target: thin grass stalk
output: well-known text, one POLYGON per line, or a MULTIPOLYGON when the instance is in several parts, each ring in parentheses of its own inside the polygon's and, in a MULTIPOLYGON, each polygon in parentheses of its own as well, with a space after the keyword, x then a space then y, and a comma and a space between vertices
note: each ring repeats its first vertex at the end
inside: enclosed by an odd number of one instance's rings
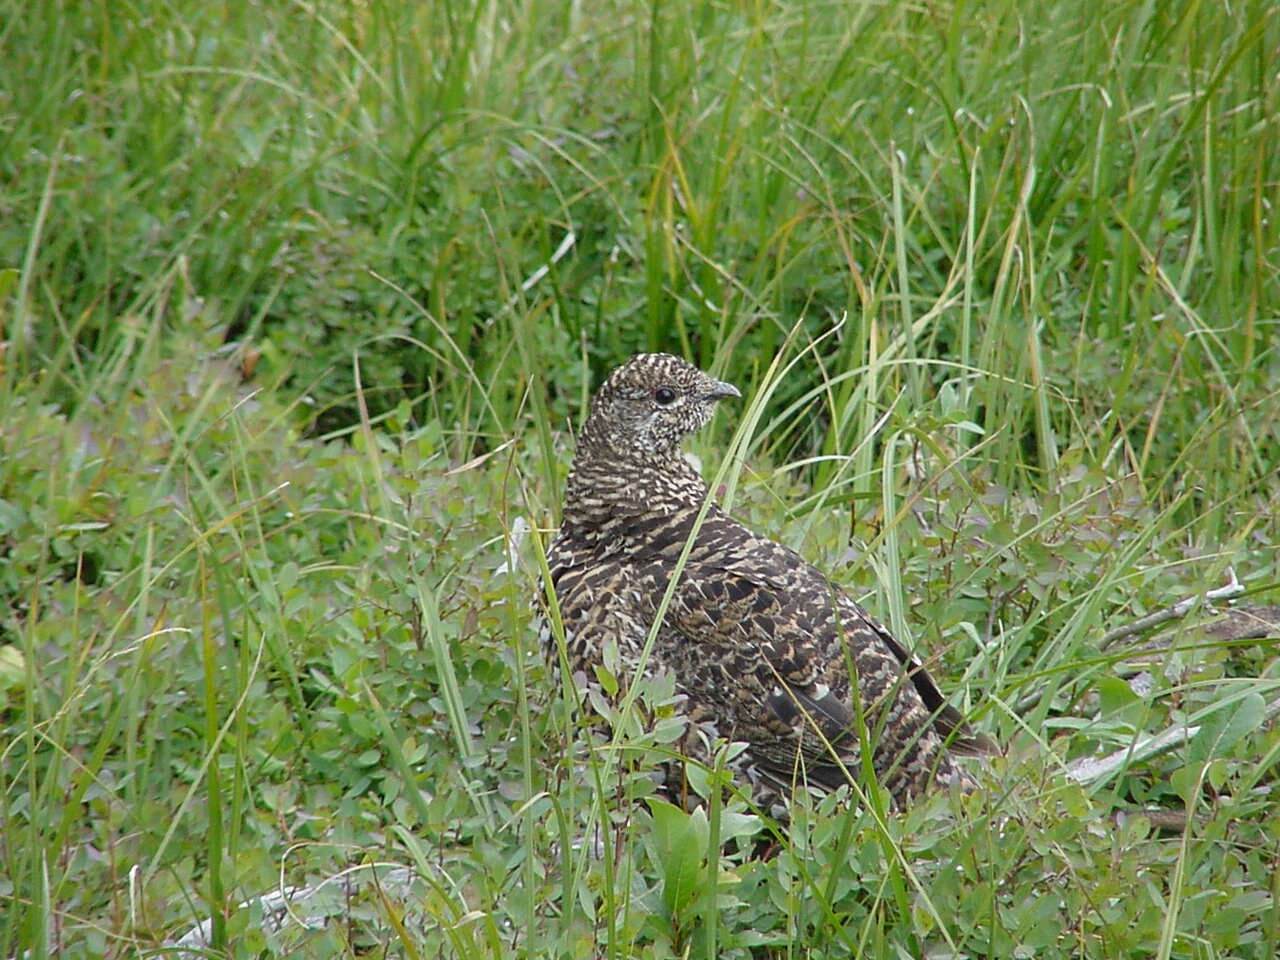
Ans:
MULTIPOLYGON (((530 704, 530 681, 526 648, 528 624, 518 613, 525 605, 522 600, 521 587, 529 588, 517 575, 513 558, 509 553, 509 567, 506 585, 506 627, 514 651, 516 704, 524 814, 521 825, 524 861, 522 875, 524 901, 527 909, 524 918, 526 936, 536 929, 536 906, 534 893, 537 882, 535 867, 537 854, 536 845, 537 821, 530 807, 535 794, 534 773, 536 758, 530 704)), ((514 540, 507 496, 507 487, 504 482, 502 510, 504 542, 511 545, 514 540)), ((508 466, 513 465, 514 455, 508 466)))
POLYGON ((218 761, 221 739, 218 718, 218 701, 217 678, 219 671, 218 655, 213 616, 212 601, 208 594, 208 576, 204 552, 199 553, 198 582, 201 605, 201 647, 203 678, 204 745, 208 762, 206 770, 206 804, 207 824, 206 848, 208 883, 207 901, 210 914, 211 934, 210 945, 213 950, 225 950, 227 945, 226 916, 224 912, 226 899, 222 873, 223 857, 223 824, 220 765, 218 761))
POLYGON ((28 314, 31 287, 35 277, 37 261, 56 183, 60 159, 63 155, 64 137, 59 137, 54 149, 24 253, 14 299, 14 309, 7 333, 7 347, 4 355, 0 357, 0 372, 4 373, 5 407, 11 403, 18 377, 25 371, 25 355, 29 329, 32 321, 28 314))
POLYGON ((855 497, 868 497, 872 495, 875 457, 875 444, 869 440, 875 433, 877 418, 877 406, 880 400, 881 390, 880 384, 883 361, 876 314, 864 311, 861 328, 864 334, 861 350, 866 359, 861 400, 861 444, 855 448, 853 477, 855 497))
MULTIPOLYGON (((445 706, 446 716, 460 756, 466 761, 477 757, 477 751, 470 732, 470 726, 448 645, 443 635, 443 627, 439 616, 438 599, 434 590, 426 586, 421 577, 415 574, 413 578, 414 593, 423 619, 423 627, 440 683, 440 690, 445 706)), ((469 765, 464 765, 463 784, 477 811, 483 815, 487 829, 491 832, 496 829, 495 815, 487 795, 477 789, 471 778, 469 765)))
MULTIPOLYGON (((25 848, 27 881, 25 898, 30 905, 25 911, 20 907, 10 912, 10 928, 5 940, 28 945, 37 960, 47 960, 49 947, 47 934, 49 908, 47 854, 45 846, 44 804, 34 802, 27 813, 28 825, 25 848)), ((25 765, 28 796, 33 799, 40 797, 39 758, 37 747, 37 698, 40 688, 36 665, 38 651, 34 633, 40 610, 39 599, 37 595, 32 598, 26 629, 22 631, 24 684, 23 697, 25 765)), ((15 884, 14 897, 18 897, 23 887, 15 884)))
MULTIPOLYGON (((540 580, 544 587, 545 615, 554 645, 560 682, 559 713, 563 743, 572 744, 576 730, 575 717, 582 708, 569 665, 566 634, 555 590, 545 590, 552 580, 540 531, 535 524, 530 532, 540 580)), ((551 798, 559 831, 561 894, 560 940, 567 948, 571 940, 573 920, 579 913, 576 884, 583 867, 572 856, 571 816, 580 801, 574 776, 567 777, 567 789, 562 792, 552 792, 551 798)), ((593 818, 598 805, 604 808, 604 793, 601 774, 602 762, 589 738, 586 739, 588 769, 595 789, 590 800, 593 818)), ((605 887, 603 895, 610 919, 611 944, 616 943, 614 923, 619 911, 613 901, 616 886, 611 856, 604 859, 605 887)), ((590 816, 585 826, 588 832, 596 823, 590 816)), ((609 822, 606 814, 599 822, 602 830, 609 822)))
POLYGON ((402 743, 391 721, 371 685, 363 681, 361 687, 370 706, 385 749, 391 761, 392 766, 400 777, 403 793, 423 826, 433 821, 429 805, 418 785, 417 777, 404 752, 402 743))
POLYGON ((976 240, 976 191, 981 149, 976 148, 970 165, 964 243, 964 269, 962 310, 960 340, 960 360, 962 370, 959 381, 960 404, 968 419, 974 419, 971 403, 972 390, 970 381, 972 366, 972 347, 974 288, 974 263, 976 240))
POLYGON ((1032 316, 1027 325, 1027 342, 1029 374, 1035 400, 1036 428, 1037 443, 1045 489, 1052 490, 1057 488, 1059 454, 1049 407, 1049 398, 1040 342, 1040 323, 1032 316))
MULTIPOLYGON (((144 645, 135 658, 125 698, 125 711, 124 752, 128 769, 133 770, 139 769, 138 741, 143 712, 139 708, 142 667, 146 659, 147 651, 144 645)), ((134 626, 136 636, 146 636, 149 614, 149 598, 153 585, 152 576, 155 542, 155 525, 149 523, 146 529, 142 563, 139 575, 139 599, 135 609, 134 626)), ((133 777, 126 786, 126 796, 131 809, 141 809, 140 778, 133 777)))
POLYGON ((898 527, 899 514, 896 505, 896 491, 898 476, 896 453, 899 441, 904 435, 895 430, 886 438, 881 455, 881 500, 883 524, 881 535, 882 559, 876 564, 878 580, 884 593, 892 635, 910 651, 913 646, 908 639, 910 635, 900 574, 901 566, 898 527))
POLYGON ((726 747, 716 752, 708 781, 710 786, 707 802, 709 831, 709 838, 707 851, 706 880, 704 886, 703 920, 705 943, 705 956, 710 960, 718 957, 718 941, 720 865, 722 846, 720 834, 722 809, 723 790, 732 780, 727 776, 724 761, 726 747))
POLYGON ((906 373, 908 387, 913 409, 919 409, 923 402, 923 397, 921 372, 915 362, 918 357, 913 313, 911 288, 906 247, 907 224, 902 199, 902 183, 903 175, 900 164, 900 149, 891 142, 889 151, 892 188, 892 210, 897 278, 897 294, 905 356, 908 361, 906 373))

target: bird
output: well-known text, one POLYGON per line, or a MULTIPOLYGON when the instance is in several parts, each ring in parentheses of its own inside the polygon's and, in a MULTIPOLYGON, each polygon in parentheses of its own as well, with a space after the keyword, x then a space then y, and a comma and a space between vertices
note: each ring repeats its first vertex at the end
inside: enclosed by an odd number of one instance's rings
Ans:
MULTIPOLYGON (((694 754, 716 736, 747 744, 735 769, 757 796, 783 799, 800 783, 825 793, 862 778, 866 742, 876 778, 897 806, 908 805, 934 786, 955 784, 969 792, 977 785, 955 756, 993 752, 995 743, 971 730, 916 658, 840 586, 793 550, 754 532, 709 500, 707 483, 681 452, 681 441, 708 424, 719 401, 742 396, 736 387, 669 353, 638 353, 611 372, 596 392, 577 442, 564 494, 561 524, 547 551, 547 568, 561 618, 568 668, 581 679, 594 677, 608 650, 614 650, 622 670, 671 673, 688 721, 705 736, 684 738, 694 754), (706 509, 647 658, 641 663, 646 640, 704 504, 706 509)), ((559 643, 543 628, 544 654, 558 663, 559 643)))

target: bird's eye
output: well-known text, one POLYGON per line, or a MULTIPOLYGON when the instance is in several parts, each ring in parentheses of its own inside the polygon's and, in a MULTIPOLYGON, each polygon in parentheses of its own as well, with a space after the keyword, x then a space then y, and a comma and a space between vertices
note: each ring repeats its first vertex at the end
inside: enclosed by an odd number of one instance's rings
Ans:
POLYGON ((664 386, 656 389, 654 393, 654 398, 657 403, 662 406, 668 406, 675 402, 676 398, 676 393, 672 388, 664 386))

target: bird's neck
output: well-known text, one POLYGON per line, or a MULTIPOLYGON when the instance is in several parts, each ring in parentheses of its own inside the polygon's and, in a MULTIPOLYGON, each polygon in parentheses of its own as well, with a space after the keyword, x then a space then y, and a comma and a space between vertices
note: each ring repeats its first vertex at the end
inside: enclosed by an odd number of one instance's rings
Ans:
POLYGON ((589 443, 581 442, 567 483, 563 521, 565 532, 576 538, 589 541, 606 540, 615 536, 635 518, 700 507, 707 493, 707 484, 677 449, 665 455, 642 454, 589 443))

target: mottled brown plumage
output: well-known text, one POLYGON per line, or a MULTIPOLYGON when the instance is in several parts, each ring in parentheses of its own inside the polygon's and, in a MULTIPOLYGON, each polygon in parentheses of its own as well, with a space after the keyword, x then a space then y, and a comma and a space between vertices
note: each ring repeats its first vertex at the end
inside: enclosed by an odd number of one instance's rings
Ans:
MULTIPOLYGON (((986 749, 982 742, 970 736, 925 671, 885 629, 827 577, 792 550, 757 535, 712 504, 699 531, 654 644, 646 669, 671 672, 691 720, 706 732, 749 743, 742 772, 754 783, 773 789, 802 782, 830 789, 860 774, 861 757, 855 710, 861 708, 878 778, 900 803, 918 795, 931 782, 973 784, 948 753, 986 749)), ((707 495, 706 483, 680 454, 679 442, 709 421, 717 401, 740 393, 673 355, 641 353, 613 372, 597 393, 579 441, 567 487, 562 526, 548 553, 549 566, 565 629, 571 668, 591 677, 607 643, 615 643, 624 666, 634 669, 679 557, 707 495)))

